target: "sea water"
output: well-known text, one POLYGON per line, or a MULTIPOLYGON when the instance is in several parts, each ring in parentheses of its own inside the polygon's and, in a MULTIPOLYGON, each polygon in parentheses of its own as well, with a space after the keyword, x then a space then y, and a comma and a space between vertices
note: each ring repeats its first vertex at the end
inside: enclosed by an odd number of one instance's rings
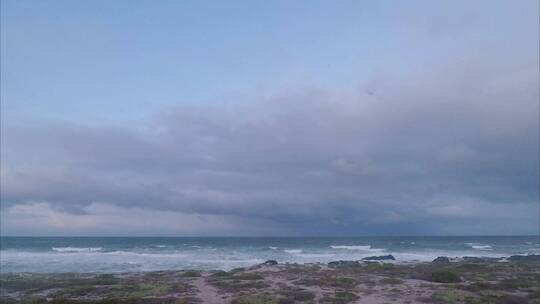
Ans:
POLYGON ((392 254, 396 259, 395 263, 410 263, 430 261, 439 256, 458 257, 468 256, 481 257, 506 257, 513 255, 540 254, 540 240, 538 236, 481 236, 477 237, 220 237, 214 238, 200 237, 0 237, 0 269, 1 273, 14 272, 118 272, 187 269, 212 270, 229 270, 234 268, 251 266, 272 259, 282 263, 325 263, 337 260, 359 260, 366 257, 392 254))

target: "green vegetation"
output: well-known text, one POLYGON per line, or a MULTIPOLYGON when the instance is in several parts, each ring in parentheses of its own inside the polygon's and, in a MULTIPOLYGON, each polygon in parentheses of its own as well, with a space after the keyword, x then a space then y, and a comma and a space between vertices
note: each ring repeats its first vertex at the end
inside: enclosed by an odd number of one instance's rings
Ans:
POLYGON ((335 292, 332 296, 326 296, 322 298, 320 302, 323 304, 344 304, 349 303, 358 299, 360 297, 353 293, 349 292, 341 291, 337 291, 339 292, 335 292))
POLYGON ((211 274, 211 277, 229 277, 233 275, 233 273, 231 273, 224 271, 218 271, 211 274))
POLYGON ((260 280, 264 279, 261 275, 254 273, 241 273, 239 274, 235 274, 232 276, 234 279, 241 280, 260 280))
POLYGON ((446 269, 442 269, 436 271, 431 274, 431 281, 441 283, 454 283, 461 282, 460 276, 450 270, 446 269))
POLYGON ((230 272, 220 271, 212 274, 210 277, 209 283, 220 289, 221 291, 226 292, 237 292, 243 290, 257 288, 263 288, 267 286, 263 281, 264 277, 256 273, 242 272, 238 272, 232 273, 230 272))
POLYGON ((390 303, 399 298, 405 303, 462 304, 540 304, 540 264, 533 262, 467 262, 425 263, 409 265, 350 263, 351 267, 346 267, 347 263, 340 263, 340 267, 330 268, 319 265, 281 264, 265 268, 258 268, 254 271, 240 268, 230 271, 203 272, 193 271, 161 271, 141 273, 101 274, 68 273, 60 274, 33 274, 29 273, 9 274, 0 274, 0 303, 10 304, 14 303, 37 304, 47 303, 58 304, 202 304, 199 284, 207 284, 209 290, 217 290, 224 303, 236 303, 315 304, 342 304, 357 301, 360 295, 366 296, 377 294, 380 299, 390 303), (420 284, 409 279, 424 280, 420 284))
POLYGON ((190 271, 186 271, 183 273, 182 274, 183 277, 200 277, 201 275, 202 274, 198 271, 188 270, 190 271))
POLYGON ((391 278, 384 278, 379 281, 380 283, 385 284, 394 285, 398 284, 402 284, 403 282, 402 280, 395 278, 389 277, 391 278))
POLYGON ((233 304, 280 304, 279 299, 271 297, 265 296, 244 296, 235 299, 230 303, 233 304))
POLYGON ((355 287, 358 283, 355 279, 347 277, 343 277, 339 276, 329 275, 330 276, 310 277, 306 277, 294 282, 295 285, 313 286, 336 287, 343 288, 351 288, 355 287))
MULTIPOLYGON (((299 288, 290 288, 286 289, 281 289, 280 294, 284 296, 286 300, 287 300, 291 303, 294 303, 295 301, 302 302, 306 302, 311 303, 311 301, 315 298, 315 294, 312 292, 299 288)), ((279 302, 283 304, 284 300, 279 302)))

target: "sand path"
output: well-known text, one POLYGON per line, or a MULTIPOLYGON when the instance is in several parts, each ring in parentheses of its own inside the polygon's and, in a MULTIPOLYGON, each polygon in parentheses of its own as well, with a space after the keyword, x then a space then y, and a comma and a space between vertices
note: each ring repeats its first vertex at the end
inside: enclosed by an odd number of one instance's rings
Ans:
POLYGON ((192 284, 197 288, 198 292, 197 297, 202 300, 202 303, 215 304, 227 303, 226 298, 220 296, 216 288, 215 288, 206 282, 205 275, 196 279, 192 284))

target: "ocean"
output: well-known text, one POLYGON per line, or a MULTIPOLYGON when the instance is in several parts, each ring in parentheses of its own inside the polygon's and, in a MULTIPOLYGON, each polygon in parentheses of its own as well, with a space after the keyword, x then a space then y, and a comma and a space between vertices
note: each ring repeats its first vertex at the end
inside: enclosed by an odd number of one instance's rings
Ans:
POLYGON ((409 263, 431 261, 439 256, 458 257, 468 256, 483 257, 506 257, 511 255, 540 254, 540 240, 538 236, 481 236, 476 237, 218 237, 214 238, 208 237, 0 237, 0 269, 2 273, 13 272, 120 272, 192 269, 203 270, 229 270, 234 268, 250 266, 272 259, 282 263, 309 263, 318 262, 325 263, 337 260, 358 260, 365 257, 392 254, 396 259, 395 263, 409 263))

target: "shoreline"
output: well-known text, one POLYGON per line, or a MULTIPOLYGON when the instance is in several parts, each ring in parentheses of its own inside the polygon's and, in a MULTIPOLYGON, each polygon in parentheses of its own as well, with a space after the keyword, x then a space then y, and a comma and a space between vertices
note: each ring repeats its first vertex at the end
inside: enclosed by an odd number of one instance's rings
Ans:
POLYGON ((358 261, 334 261, 329 263, 281 264, 271 260, 251 267, 234 269, 230 271, 167 270, 163 271, 111 273, 1 273, 0 303, 79 303, 83 304, 114 303, 169 303, 173 304, 198 303, 266 304, 309 303, 364 303, 368 304, 389 303, 470 303, 488 303, 503 304, 540 303, 540 255, 529 255, 507 260, 474 257, 457 261, 442 256, 433 261, 412 264, 388 263, 390 256, 375 256, 368 260, 358 261))
POLYGON ((71 237, 65 238, 3 238, 0 250, 0 266, 3 272, 38 272, 42 273, 83 272, 117 273, 122 272, 196 269, 209 271, 214 269, 229 270, 240 267, 247 267, 272 259, 284 263, 326 263, 337 260, 358 260, 369 256, 392 254, 396 259, 395 263, 408 263, 430 262, 438 256, 461 257, 467 256, 478 257, 501 257, 516 254, 540 254, 540 241, 536 236, 448 237, 321 237, 308 238, 300 237, 249 238, 243 237, 202 238, 198 237, 189 238, 181 237, 157 238, 134 237, 128 238, 102 238, 98 237, 86 238, 71 237))
MULTIPOLYGON (((531 258, 540 257, 540 254, 530 254, 530 253, 502 255, 493 254, 491 255, 484 255, 480 254, 476 255, 452 256, 438 256, 429 260, 404 260, 399 258, 399 254, 392 253, 388 253, 383 255, 368 256, 360 259, 353 259, 333 260, 329 262, 323 261, 311 261, 307 262, 287 261, 280 261, 280 264, 303 265, 309 265, 313 264, 324 265, 339 261, 346 261, 363 262, 367 263, 372 262, 380 262, 391 263, 397 265, 411 265, 427 263, 443 258, 453 263, 462 262, 501 262, 501 263, 526 260, 531 258)), ((221 271, 229 271, 238 268, 248 268, 254 265, 254 263, 247 265, 238 265, 237 267, 215 268, 203 267, 199 268, 195 267, 181 267, 134 270, 109 270, 87 271, 30 271, 26 270, 22 271, 2 271, 2 264, 6 263, 5 259, 0 266, 0 273, 8 274, 9 273, 16 274, 20 273, 39 274, 59 274, 68 273, 91 274, 116 274, 129 273, 148 272, 171 271, 179 271, 192 270, 204 272, 221 271)), ((259 260, 255 265, 258 263, 263 263, 264 260, 259 260)), ((103 253, 97 251, 93 252, 91 251, 88 253, 103 253)), ((271 258, 269 260, 275 260, 271 258)))

